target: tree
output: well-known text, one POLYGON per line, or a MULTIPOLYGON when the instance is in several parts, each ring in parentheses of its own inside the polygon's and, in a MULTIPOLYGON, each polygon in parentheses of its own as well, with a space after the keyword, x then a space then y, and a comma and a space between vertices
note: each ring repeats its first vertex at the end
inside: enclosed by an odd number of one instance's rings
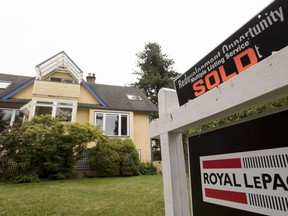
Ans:
MULTIPOLYGON (((145 45, 144 50, 135 55, 138 57, 137 66, 139 69, 139 71, 134 71, 134 73, 137 77, 138 81, 132 84, 134 86, 140 88, 151 101, 154 105, 158 106, 158 93, 160 89, 164 87, 169 88, 173 88, 174 90, 174 85, 173 81, 179 74, 174 69, 174 60, 169 59, 167 55, 162 53, 161 46, 157 43, 149 43, 145 45)), ((160 149, 160 144, 159 140, 153 140, 152 145, 152 160, 161 160, 160 149)), ((155 113, 151 118, 156 118, 159 116, 155 113)))
POLYGON ((170 60, 167 55, 162 53, 160 45, 156 43, 149 43, 145 45, 145 49, 137 54, 135 55, 138 57, 137 66, 139 69, 139 71, 134 71, 134 73, 137 77, 137 81, 131 85, 141 89, 145 94, 152 102, 153 104, 158 105, 158 93, 160 89, 164 87, 169 88, 174 88, 173 79, 180 75, 173 68, 174 62, 171 58, 170 60))

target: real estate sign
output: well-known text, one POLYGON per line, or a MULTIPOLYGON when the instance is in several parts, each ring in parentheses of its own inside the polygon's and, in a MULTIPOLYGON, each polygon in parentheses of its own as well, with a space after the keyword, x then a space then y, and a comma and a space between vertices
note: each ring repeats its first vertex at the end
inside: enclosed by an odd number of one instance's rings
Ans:
POLYGON ((288 216, 288 137, 287 130, 288 110, 260 118, 217 130, 189 138, 189 151, 192 197, 193 215, 200 216, 213 215, 231 216, 229 215, 246 216, 267 215, 288 216))
POLYGON ((237 75, 271 55, 273 52, 278 51, 288 45, 288 0, 276 0, 257 15, 230 37, 212 51, 195 65, 182 75, 175 80, 175 85, 180 106, 212 89, 213 88, 237 75))

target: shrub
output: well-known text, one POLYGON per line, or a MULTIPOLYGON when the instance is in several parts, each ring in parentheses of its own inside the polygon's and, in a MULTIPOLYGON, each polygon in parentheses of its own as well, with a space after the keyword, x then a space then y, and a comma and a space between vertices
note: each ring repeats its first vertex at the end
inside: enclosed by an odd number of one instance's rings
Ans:
POLYGON ((140 163, 139 158, 139 156, 137 152, 134 144, 131 139, 124 139, 119 143, 120 145, 118 146, 118 150, 120 157, 120 166, 119 168, 120 176, 127 175, 138 175, 138 168, 140 163))
POLYGON ((54 179, 60 179, 67 178, 72 172, 76 163, 76 154, 86 149, 86 143, 98 140, 100 141, 105 140, 105 137, 99 129, 93 125, 76 123, 67 123, 63 124, 60 119, 51 118, 49 115, 35 117, 30 121, 24 123, 20 126, 14 127, 1 133, 0 146, 4 149, 0 153, 0 161, 6 161, 13 160, 16 164, 20 173, 29 173, 36 172, 40 177, 54 179))
POLYGON ((21 173, 23 174, 19 174, 13 177, 12 179, 13 183, 17 184, 22 183, 33 183, 41 181, 39 180, 39 176, 36 174, 35 173, 29 174, 21 173))
POLYGON ((114 138, 112 139, 108 139, 103 142, 98 142, 96 146, 91 149, 91 158, 90 160, 92 168, 96 171, 98 176, 106 177, 111 176, 135 175, 138 175, 139 157, 134 144, 131 139, 122 139, 124 140, 114 138))
POLYGON ((119 171, 120 157, 117 151, 117 149, 115 144, 111 142, 103 143, 105 142, 98 142, 96 146, 91 149, 91 157, 90 161, 92 169, 96 170, 98 176, 105 177, 119 175, 119 171))
POLYGON ((149 162, 145 163, 141 163, 139 166, 139 174, 144 175, 153 175, 157 174, 157 169, 152 163, 148 163, 149 162))
POLYGON ((67 178, 68 176, 62 173, 58 173, 54 174, 51 174, 47 177, 51 180, 63 180, 67 178))

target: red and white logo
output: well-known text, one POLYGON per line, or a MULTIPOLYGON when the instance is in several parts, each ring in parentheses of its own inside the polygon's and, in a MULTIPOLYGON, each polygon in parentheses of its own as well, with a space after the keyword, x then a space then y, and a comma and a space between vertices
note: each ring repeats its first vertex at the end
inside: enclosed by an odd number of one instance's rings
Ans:
POLYGON ((201 175, 203 201, 224 206, 248 211, 266 215, 288 216, 288 147, 283 148, 279 148, 246 152, 207 156, 200 157, 201 175))

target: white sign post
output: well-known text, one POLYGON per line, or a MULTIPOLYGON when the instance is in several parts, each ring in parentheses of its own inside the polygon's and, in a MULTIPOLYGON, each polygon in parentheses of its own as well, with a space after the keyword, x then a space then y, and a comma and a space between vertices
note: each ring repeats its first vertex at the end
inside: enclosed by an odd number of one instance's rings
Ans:
MULTIPOLYGON (((188 198, 188 194, 186 181, 186 177, 184 157, 183 149, 182 136, 182 132, 170 133, 168 132, 160 134, 162 161, 163 178, 168 180, 164 184, 165 209, 166 215, 174 215, 185 216, 189 215, 188 198)), ((179 107, 178 102, 177 96, 174 90, 166 89, 161 89, 159 93, 159 116, 163 116, 171 112, 179 107)))
POLYGON ((213 89, 201 96, 179 107, 176 92, 169 89, 161 89, 159 93, 159 118, 150 123, 150 138, 160 137, 162 154, 163 177, 165 202, 165 215, 182 216, 190 215, 188 201, 183 149, 182 138, 182 132, 186 129, 199 126, 214 120, 242 111, 247 108, 279 98, 283 97, 288 95, 288 46, 248 69, 244 72, 213 89))

